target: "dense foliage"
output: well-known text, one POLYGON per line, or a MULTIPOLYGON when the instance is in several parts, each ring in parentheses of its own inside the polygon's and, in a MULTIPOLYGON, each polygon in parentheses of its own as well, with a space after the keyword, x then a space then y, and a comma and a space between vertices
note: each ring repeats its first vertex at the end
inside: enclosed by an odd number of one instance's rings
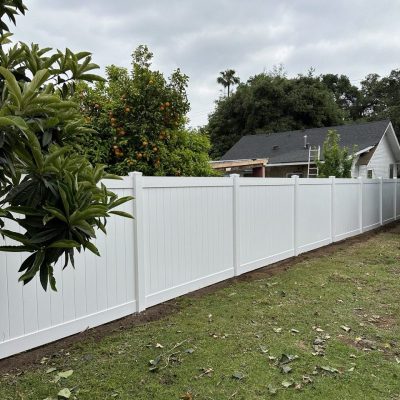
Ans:
POLYGON ((146 46, 139 46, 132 55, 132 71, 114 66, 107 67, 107 82, 98 83, 94 88, 84 85, 79 88, 77 97, 81 105, 81 109, 86 118, 87 125, 94 128, 98 133, 86 136, 82 147, 91 161, 108 164, 108 171, 122 175, 134 170, 142 172, 147 175, 176 175, 205 176, 214 174, 208 163, 210 145, 208 137, 200 132, 188 130, 185 126, 189 104, 186 93, 188 78, 178 70, 174 71, 169 79, 165 79, 162 73, 151 69, 152 54, 146 46))
POLYGON ((239 139, 244 135, 261 132, 266 133, 335 125, 364 121, 391 119, 395 130, 400 135, 400 70, 393 70, 388 76, 382 77, 376 74, 369 74, 360 83, 359 87, 351 83, 350 79, 346 75, 330 74, 314 76, 312 71, 306 76, 300 75, 294 78, 288 78, 281 68, 269 73, 263 73, 250 78, 247 82, 240 85, 235 93, 228 98, 220 98, 216 103, 216 108, 210 116, 206 129, 210 135, 212 143, 212 157, 219 157, 224 153, 239 139))
POLYGON ((262 73, 251 78, 245 83, 240 84, 235 92, 228 98, 222 98, 217 101, 215 111, 210 115, 207 129, 210 135, 212 143, 212 156, 216 158, 223 154, 244 135, 253 134, 260 132, 266 133, 333 125, 343 122, 344 113, 336 103, 330 90, 317 78, 310 76, 300 76, 296 78, 289 79, 284 76, 262 73))
POLYGON ((80 136, 92 132, 85 127, 77 106, 71 99, 78 81, 97 81, 102 79, 89 72, 98 67, 92 63, 90 53, 84 52, 74 54, 68 49, 64 52, 47 48, 41 49, 35 43, 30 46, 23 43, 13 44, 4 19, 8 16, 14 23, 17 12, 24 13, 26 8, 20 1, 7 1, 0 8, 1 23, 0 48, 0 173, 0 234, 21 244, 0 247, 1 251, 21 251, 32 253, 22 264, 19 270, 22 274, 20 280, 27 283, 38 273, 44 290, 49 284, 55 289, 53 266, 64 255, 66 267, 70 260, 74 264, 74 250, 88 249, 99 254, 91 239, 95 238, 95 228, 105 229, 105 220, 113 208, 130 198, 119 199, 98 182, 108 176, 101 166, 93 167, 83 156, 77 155, 67 143, 80 136))
POLYGON ((323 145, 323 162, 317 162, 319 172, 318 176, 322 178, 327 177, 334 176, 338 178, 351 178, 351 168, 354 157, 347 147, 340 147, 340 135, 334 130, 328 130, 328 133, 323 145))

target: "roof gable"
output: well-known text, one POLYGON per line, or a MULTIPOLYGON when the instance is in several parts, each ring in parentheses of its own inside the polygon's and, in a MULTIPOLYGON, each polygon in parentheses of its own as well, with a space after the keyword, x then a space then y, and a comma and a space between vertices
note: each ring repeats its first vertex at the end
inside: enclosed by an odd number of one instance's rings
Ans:
POLYGON ((345 125, 284 132, 280 132, 269 134, 248 135, 243 137, 226 153, 221 158, 221 160, 249 159, 258 158, 269 158, 269 164, 283 163, 304 162, 308 162, 308 150, 304 146, 304 136, 307 135, 307 143, 312 146, 322 146, 329 129, 333 129, 337 131, 340 136, 340 145, 350 147, 357 146, 358 151, 368 147, 377 145, 381 139, 390 123, 389 119, 380 121, 357 124, 345 125))

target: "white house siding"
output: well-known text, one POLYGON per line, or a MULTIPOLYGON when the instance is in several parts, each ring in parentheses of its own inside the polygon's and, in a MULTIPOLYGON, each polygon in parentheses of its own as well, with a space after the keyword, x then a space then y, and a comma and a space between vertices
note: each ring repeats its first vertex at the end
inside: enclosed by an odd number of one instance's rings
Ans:
MULTIPOLYGON (((389 164, 396 164, 396 160, 394 155, 391 149, 389 141, 386 132, 378 145, 372 157, 365 170, 365 175, 360 175, 367 178, 367 170, 372 170, 372 177, 375 178, 381 177, 384 178, 389 178, 389 164)), ((394 170, 394 174, 396 174, 396 170, 394 170)))
POLYGON ((359 174, 358 176, 363 178, 367 178, 367 166, 365 165, 360 165, 359 168, 359 174))

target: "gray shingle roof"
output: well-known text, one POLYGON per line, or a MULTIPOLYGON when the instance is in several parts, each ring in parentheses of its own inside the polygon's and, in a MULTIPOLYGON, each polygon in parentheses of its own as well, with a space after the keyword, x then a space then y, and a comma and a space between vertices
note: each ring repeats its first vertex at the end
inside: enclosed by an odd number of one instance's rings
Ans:
POLYGON ((307 135, 307 142, 312 146, 322 146, 329 129, 335 129, 340 136, 340 145, 349 147, 351 150, 354 144, 358 147, 356 151, 359 151, 370 146, 375 146, 380 140, 391 121, 387 120, 380 121, 356 124, 327 127, 267 134, 248 135, 243 137, 226 153, 221 158, 221 160, 251 159, 256 158, 268 158, 268 164, 283 163, 304 162, 308 162, 308 149, 304 149, 304 135, 307 135))

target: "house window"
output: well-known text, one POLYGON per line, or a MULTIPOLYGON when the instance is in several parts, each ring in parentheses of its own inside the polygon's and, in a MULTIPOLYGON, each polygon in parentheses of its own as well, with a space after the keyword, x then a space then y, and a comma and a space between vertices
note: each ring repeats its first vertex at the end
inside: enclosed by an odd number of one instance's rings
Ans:
POLYGON ((371 179, 373 176, 373 171, 372 170, 368 170, 367 173, 367 178, 371 179))
POLYGON ((394 178, 394 164, 390 164, 389 167, 389 178, 392 179, 394 178))

